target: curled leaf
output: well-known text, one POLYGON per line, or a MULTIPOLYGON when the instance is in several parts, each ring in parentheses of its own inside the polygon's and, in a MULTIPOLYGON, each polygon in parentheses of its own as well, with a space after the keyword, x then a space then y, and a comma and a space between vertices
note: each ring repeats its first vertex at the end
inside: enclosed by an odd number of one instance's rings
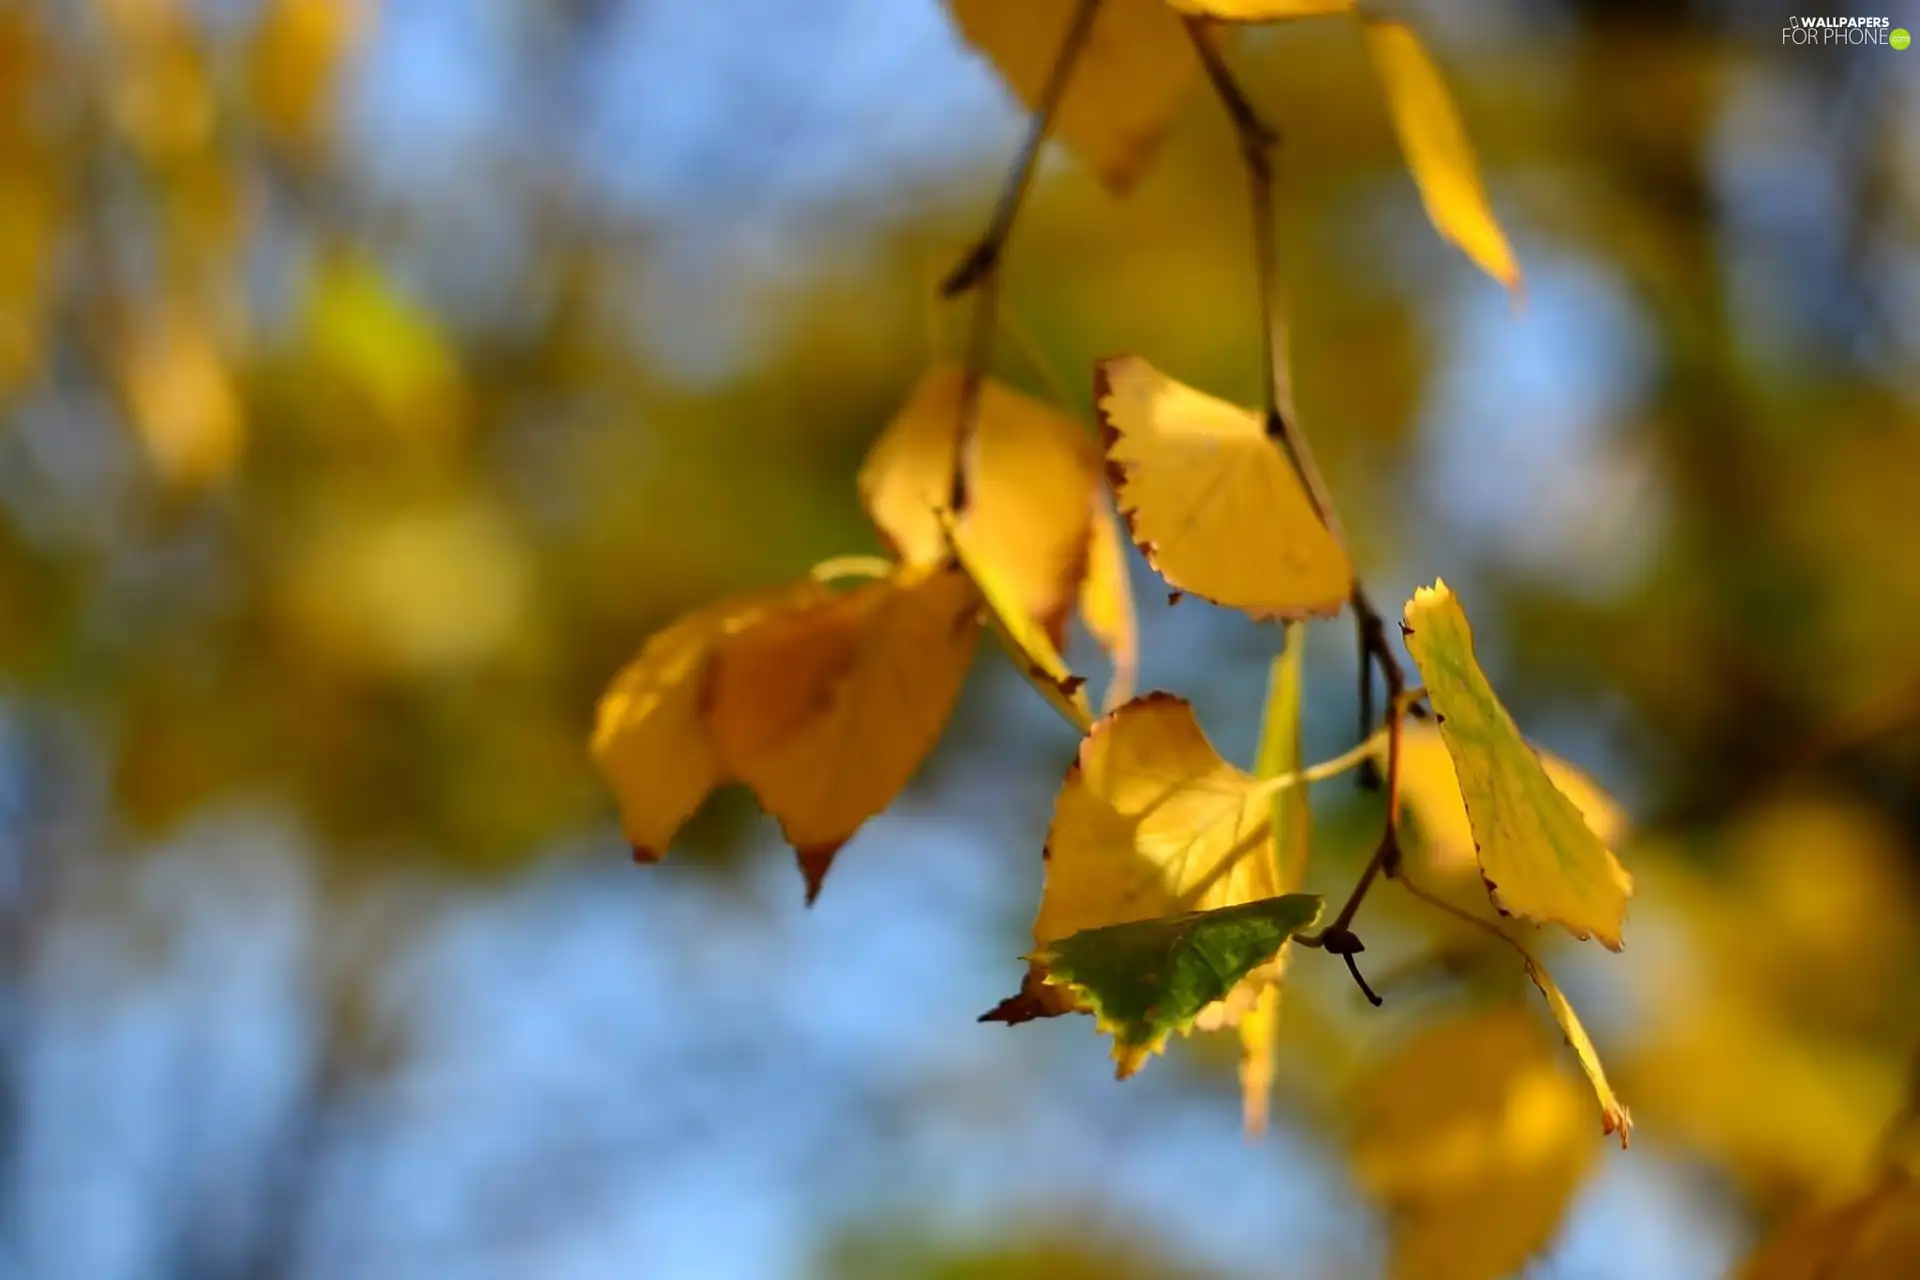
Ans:
POLYGON ((1103 493, 1095 495, 1085 578, 1081 585, 1080 613, 1087 630, 1109 655, 1115 668, 1104 695, 1105 710, 1111 710, 1132 698, 1138 671, 1138 633, 1123 535, 1116 517, 1103 493))
POLYGON ((1109 469, 1119 509, 1146 558, 1171 586, 1264 619, 1336 614, 1351 593, 1353 574, 1347 553, 1319 517, 1280 445, 1267 436, 1260 416, 1173 381, 1136 356, 1101 361, 1096 371, 1096 401, 1106 437, 1109 469))
POLYGON ((1424 679, 1442 739, 1453 762, 1488 891, 1499 911, 1542 923, 1559 923, 1580 939, 1596 936, 1609 948, 1619 950, 1632 879, 1584 819, 1580 810, 1554 783, 1490 687, 1475 658, 1469 624, 1450 588, 1442 582, 1417 590, 1404 615, 1407 648, 1424 679))
POLYGON ((1488 201, 1464 124, 1436 65, 1412 29, 1402 22, 1368 18, 1362 21, 1367 47, 1380 80, 1393 125, 1431 221, 1443 237, 1460 247, 1475 263, 1510 290, 1521 284, 1520 267, 1488 201))
POLYGON ((1544 966, 1528 954, 1526 960, 1528 976, 1542 995, 1592 1087, 1602 1111, 1602 1133, 1617 1134, 1622 1149, 1629 1147, 1633 1122, 1630 1112, 1613 1091, 1592 1041, 1570 1003, 1544 966))
MULTIPOLYGON (((1039 624, 1058 647, 1087 563, 1092 525, 1091 498, 1101 489, 1098 453, 1087 429, 1066 414, 989 378, 980 387, 969 475, 969 503, 958 527, 972 561, 1003 585, 1013 604, 1039 624)), ((908 564, 939 564, 947 558, 949 537, 939 513, 950 500, 964 376, 958 367, 942 363, 928 371, 870 451, 857 480, 863 505, 887 544, 908 564)))
POLYGON ((962 569, 971 577, 986 606, 989 625, 1022 676, 1066 719, 1084 733, 1092 724, 1093 716, 1084 689, 1085 679, 1072 673, 1049 635, 1020 605, 1016 593, 993 560, 974 553, 973 540, 953 526, 950 514, 940 513, 952 539, 952 553, 962 569))

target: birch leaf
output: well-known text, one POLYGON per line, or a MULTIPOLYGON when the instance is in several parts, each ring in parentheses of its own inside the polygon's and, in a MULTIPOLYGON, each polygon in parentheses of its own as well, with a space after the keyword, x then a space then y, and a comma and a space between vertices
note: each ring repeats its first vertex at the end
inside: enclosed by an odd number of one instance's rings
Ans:
POLYGON ((1102 361, 1096 370, 1096 401, 1107 445, 1108 467, 1120 513, 1147 559, 1171 586, 1262 619, 1333 615, 1351 593, 1353 571, 1346 551, 1323 524, 1281 447, 1267 436, 1260 416, 1175 382, 1139 358, 1130 356, 1102 361))
MULTIPOLYGON (((1081 931, 1239 905, 1282 896, 1269 847, 1271 789, 1221 759, 1201 730, 1188 703, 1169 694, 1152 693, 1130 702, 1093 724, 1059 794, 1045 852, 1045 884, 1034 928, 1035 955, 1081 931)), ((1071 992, 1048 982, 1044 966, 1034 962, 1019 993, 1002 1002, 984 1018, 1014 1023, 1088 1008, 1071 992)), ((1272 975, 1255 972, 1198 1011, 1188 1025, 1208 1030, 1234 1024, 1253 1003, 1272 975)), ((1138 1064, 1119 1043, 1115 1055, 1125 1072, 1138 1064)))
POLYGON ((1486 195, 1466 129, 1439 70, 1415 33, 1405 23, 1368 18, 1362 22, 1366 45, 1379 78, 1393 126, 1431 222, 1443 237, 1458 246, 1481 268, 1512 291, 1522 284, 1519 265, 1486 195))
POLYGON ((1583 818, 1577 805, 1558 789, 1490 687, 1475 658, 1469 624, 1450 588, 1442 582, 1417 590, 1404 615, 1407 646, 1424 679, 1442 739, 1453 762, 1487 887, 1498 910, 1540 923, 1559 923, 1580 939, 1596 936, 1611 949, 1619 950, 1632 879, 1583 818))

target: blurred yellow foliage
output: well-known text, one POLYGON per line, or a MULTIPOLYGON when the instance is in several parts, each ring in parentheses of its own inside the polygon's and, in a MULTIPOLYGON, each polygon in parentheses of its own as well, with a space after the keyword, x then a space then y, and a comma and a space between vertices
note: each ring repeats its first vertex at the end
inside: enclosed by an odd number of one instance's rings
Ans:
POLYGON ((1561 1068, 1555 1048, 1538 1024, 1519 1011, 1471 1013, 1424 1027, 1366 1075, 1353 1100, 1352 1158, 1359 1182, 1388 1212, 1392 1238, 1390 1274, 1400 1280, 1492 1280, 1511 1275, 1551 1240, 1596 1154, 1582 1088, 1561 1068))

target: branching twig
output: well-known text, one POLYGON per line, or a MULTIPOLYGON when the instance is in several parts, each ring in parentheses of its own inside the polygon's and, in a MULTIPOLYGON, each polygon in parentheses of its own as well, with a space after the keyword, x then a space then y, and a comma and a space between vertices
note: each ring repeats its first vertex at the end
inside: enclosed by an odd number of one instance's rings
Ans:
POLYGON ((1365 981, 1352 957, 1366 949, 1351 925, 1373 884, 1382 874, 1391 879, 1398 874, 1401 854, 1398 836, 1402 769, 1401 765, 1405 718, 1416 701, 1424 696, 1424 689, 1399 692, 1389 704, 1385 729, 1387 735, 1386 816, 1382 837, 1341 909, 1329 925, 1315 933, 1299 936, 1294 940, 1304 947, 1316 947, 1343 957, 1353 977, 1370 1002, 1377 1007, 1383 1002, 1365 981))
MULTIPOLYGON (((1187 31, 1208 78, 1234 126, 1248 174, 1251 192, 1257 284, 1261 302, 1266 432, 1285 450, 1326 528, 1345 546, 1347 541, 1328 487, 1318 468, 1293 403, 1287 364, 1285 315, 1276 256, 1273 155, 1281 135, 1262 121, 1208 33, 1204 19, 1188 18, 1187 31)), ((1364 738, 1373 728, 1373 667, 1378 667, 1391 705, 1405 691, 1405 675, 1390 645, 1383 620, 1356 575, 1349 602, 1354 614, 1360 658, 1360 734, 1364 738)))
POLYGON ((952 298, 973 289, 977 291, 961 388, 950 506, 957 518, 967 506, 966 458, 976 427, 980 389, 986 373, 996 322, 1000 262, 1008 239, 1021 208, 1046 137, 1071 78, 1072 71, 1088 40, 1102 0, 1081 0, 1061 44, 1029 124, 1028 135, 1003 188, 985 233, 941 284, 941 296, 952 298))

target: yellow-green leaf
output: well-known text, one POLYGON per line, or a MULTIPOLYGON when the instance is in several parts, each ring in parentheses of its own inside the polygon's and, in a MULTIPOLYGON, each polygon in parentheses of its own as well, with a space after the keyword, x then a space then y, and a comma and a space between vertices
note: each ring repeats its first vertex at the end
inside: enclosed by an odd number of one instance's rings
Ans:
POLYGON ((1580 939, 1596 935, 1608 948, 1619 949, 1632 881, 1613 854, 1585 822, 1577 805, 1556 787, 1487 682, 1475 658, 1470 627, 1459 603, 1443 581, 1417 591, 1404 613, 1407 648, 1422 675, 1459 782, 1485 882, 1495 905, 1504 913, 1543 923, 1559 923, 1580 939))
POLYGON ((1281 447, 1267 436, 1260 416, 1173 381, 1136 356, 1103 360, 1096 369, 1096 400, 1103 427, 1117 504, 1136 544, 1171 586, 1262 619, 1336 614, 1350 595, 1353 573, 1346 551, 1322 522, 1281 447))
MULTIPOLYGON (((1302 749, 1302 682, 1307 626, 1303 623, 1288 623, 1284 629, 1283 649, 1271 665, 1267 700, 1255 771, 1264 780, 1296 773, 1305 766, 1302 749)), ((1283 975, 1289 947, 1283 944, 1272 968, 1276 980, 1261 991, 1253 1007, 1242 1016, 1236 1028, 1243 1048, 1239 1072, 1243 1101, 1243 1124, 1249 1136, 1258 1136, 1267 1128, 1277 1067, 1280 992, 1279 977, 1283 975)), ((1272 849, 1278 881, 1284 892, 1295 893, 1304 882, 1309 851, 1311 812, 1306 787, 1291 787, 1275 795, 1271 802, 1272 849)))
POLYGON ((1366 43, 1381 84, 1393 125, 1431 221, 1442 236, 1459 246, 1475 263, 1511 290, 1522 282, 1519 264, 1491 208, 1463 122, 1438 69, 1414 32, 1405 23, 1370 18, 1362 20, 1366 43))
POLYGON ((1570 1003, 1544 966, 1528 954, 1525 962, 1529 977, 1545 999, 1556 1021, 1574 1052, 1601 1106, 1603 1134, 1617 1134, 1623 1150, 1630 1145, 1632 1120, 1630 1112, 1613 1091, 1599 1058, 1598 1052, 1570 1003))

